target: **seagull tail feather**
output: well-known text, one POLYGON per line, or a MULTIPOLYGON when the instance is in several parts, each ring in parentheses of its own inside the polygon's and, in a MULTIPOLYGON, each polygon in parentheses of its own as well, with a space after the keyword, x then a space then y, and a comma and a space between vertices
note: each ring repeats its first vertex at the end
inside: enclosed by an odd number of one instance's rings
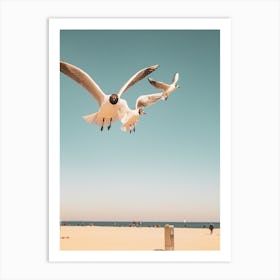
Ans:
POLYGON ((121 130, 125 132, 129 131, 130 130, 126 127, 128 126, 122 125, 121 128, 121 130))
POLYGON ((98 124, 97 121, 97 113, 94 113, 89 115, 83 116, 83 118, 84 120, 91 124, 98 124))

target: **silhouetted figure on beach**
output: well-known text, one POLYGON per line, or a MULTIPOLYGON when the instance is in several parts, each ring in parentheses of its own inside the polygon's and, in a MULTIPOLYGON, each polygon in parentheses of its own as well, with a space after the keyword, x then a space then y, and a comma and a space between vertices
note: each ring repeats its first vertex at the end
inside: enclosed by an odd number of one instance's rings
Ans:
POLYGON ((209 227, 209 229, 212 235, 214 229, 214 225, 212 224, 210 224, 209 227))

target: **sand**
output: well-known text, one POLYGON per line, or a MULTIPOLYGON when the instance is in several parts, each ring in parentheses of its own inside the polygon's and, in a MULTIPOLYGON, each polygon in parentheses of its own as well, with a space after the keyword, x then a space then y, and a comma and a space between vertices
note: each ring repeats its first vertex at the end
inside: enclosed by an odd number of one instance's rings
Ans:
MULTIPOLYGON (((165 250, 164 228, 144 227, 105 227, 97 226, 61 226, 60 247, 61 250, 165 250)), ((213 233, 211 236, 209 229, 195 228, 174 228, 174 250, 219 250, 220 246, 220 229, 214 229, 213 233)))

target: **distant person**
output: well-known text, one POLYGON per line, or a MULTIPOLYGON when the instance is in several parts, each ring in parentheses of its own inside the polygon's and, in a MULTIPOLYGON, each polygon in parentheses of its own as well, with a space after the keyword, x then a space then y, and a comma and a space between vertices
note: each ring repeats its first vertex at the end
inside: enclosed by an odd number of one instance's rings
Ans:
POLYGON ((210 224, 209 227, 209 229, 212 235, 214 229, 214 225, 212 224, 210 224))

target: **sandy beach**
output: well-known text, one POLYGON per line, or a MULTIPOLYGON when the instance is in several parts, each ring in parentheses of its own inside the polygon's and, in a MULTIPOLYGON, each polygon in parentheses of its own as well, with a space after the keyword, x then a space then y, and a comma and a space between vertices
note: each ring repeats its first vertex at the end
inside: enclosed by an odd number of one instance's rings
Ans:
MULTIPOLYGON (((164 228, 144 227, 117 227, 95 226, 60 226, 60 249, 63 250, 165 250, 164 239, 164 228)), ((214 229, 212 236, 208 228, 174 228, 174 244, 175 250, 219 250, 220 246, 220 229, 214 229)))

